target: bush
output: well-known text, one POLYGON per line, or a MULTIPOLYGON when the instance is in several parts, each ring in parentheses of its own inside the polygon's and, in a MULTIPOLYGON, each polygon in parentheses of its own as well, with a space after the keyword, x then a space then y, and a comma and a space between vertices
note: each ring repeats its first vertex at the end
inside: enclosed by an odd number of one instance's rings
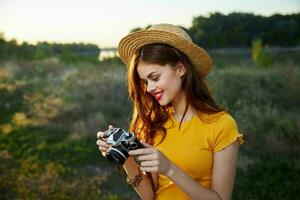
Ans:
POLYGON ((257 39, 252 42, 252 58, 256 66, 260 68, 265 68, 270 66, 274 63, 273 58, 270 51, 268 47, 264 46, 263 48, 262 41, 259 39, 257 39))

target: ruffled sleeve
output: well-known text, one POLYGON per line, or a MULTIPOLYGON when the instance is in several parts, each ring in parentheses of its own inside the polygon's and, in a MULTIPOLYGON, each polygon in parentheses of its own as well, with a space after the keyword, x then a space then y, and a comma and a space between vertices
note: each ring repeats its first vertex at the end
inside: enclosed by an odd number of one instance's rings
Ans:
POLYGON ((220 116, 215 123, 214 131, 213 136, 213 152, 217 152, 224 149, 236 140, 238 141, 240 145, 244 143, 244 141, 243 134, 239 133, 236 121, 233 117, 226 113, 221 116, 220 116))

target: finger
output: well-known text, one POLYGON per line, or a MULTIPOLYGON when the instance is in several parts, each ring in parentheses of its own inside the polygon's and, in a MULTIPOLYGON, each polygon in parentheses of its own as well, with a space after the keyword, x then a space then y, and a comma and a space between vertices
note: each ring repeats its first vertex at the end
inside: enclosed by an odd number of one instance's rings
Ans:
POLYGON ((149 144, 144 142, 140 142, 142 143, 144 147, 149 148, 154 147, 149 144))
POLYGON ((156 159, 156 156, 153 154, 148 154, 146 155, 138 156, 137 155, 136 160, 141 161, 152 160, 156 159))
POLYGON ((144 161, 140 163, 140 166, 143 167, 154 167, 158 165, 158 161, 156 160, 152 160, 150 161, 144 161))
POLYGON ((109 148, 110 147, 106 142, 99 139, 99 140, 96 141, 96 144, 100 146, 109 148))
POLYGON ((106 152, 101 152, 102 154, 102 156, 106 157, 106 152))
POLYGON ((141 172, 142 171, 149 172, 158 172, 158 167, 140 167, 141 172))
POLYGON ((141 166, 141 162, 137 160, 134 158, 135 161, 138 166, 141 166))
POLYGON ((98 149, 102 152, 107 152, 109 148, 101 146, 99 146, 98 149))
POLYGON ((134 150, 129 151, 129 155, 139 155, 146 154, 150 154, 154 152, 154 149, 152 148, 144 148, 140 149, 134 150))
POLYGON ((104 132, 100 131, 98 132, 97 133, 97 138, 101 138, 104 137, 104 132))

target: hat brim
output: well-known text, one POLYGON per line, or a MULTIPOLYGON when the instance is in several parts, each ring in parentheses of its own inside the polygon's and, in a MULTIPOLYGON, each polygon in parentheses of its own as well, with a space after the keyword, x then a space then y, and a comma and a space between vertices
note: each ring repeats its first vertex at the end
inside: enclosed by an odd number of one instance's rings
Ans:
POLYGON ((143 30, 141 31, 133 32, 122 39, 119 43, 118 48, 118 52, 122 62, 128 66, 133 55, 143 46, 148 44, 159 43, 167 44, 179 50, 185 54, 190 60, 193 65, 196 69, 200 76, 204 76, 208 74, 211 70, 212 66, 212 61, 208 53, 202 48, 195 44, 191 41, 169 32, 158 30, 143 30))

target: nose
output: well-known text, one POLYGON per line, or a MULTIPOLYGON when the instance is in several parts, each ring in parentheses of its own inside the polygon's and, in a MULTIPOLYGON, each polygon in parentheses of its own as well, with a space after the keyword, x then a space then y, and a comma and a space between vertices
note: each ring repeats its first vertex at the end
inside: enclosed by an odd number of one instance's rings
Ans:
POLYGON ((147 92, 150 93, 154 91, 155 91, 156 87, 157 86, 152 85, 154 84, 148 83, 147 88, 147 92))

